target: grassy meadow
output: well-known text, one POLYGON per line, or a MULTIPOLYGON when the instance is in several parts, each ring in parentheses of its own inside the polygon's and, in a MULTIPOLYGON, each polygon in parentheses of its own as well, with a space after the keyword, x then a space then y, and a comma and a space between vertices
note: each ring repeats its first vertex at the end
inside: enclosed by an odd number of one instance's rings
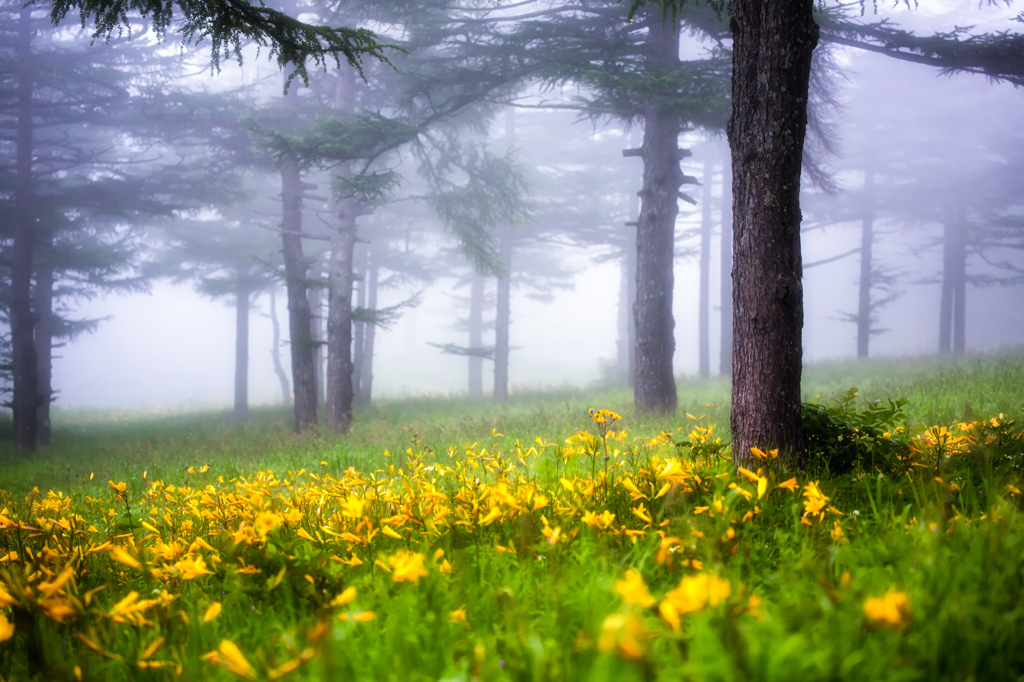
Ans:
POLYGON ((939 362, 933 359, 833 363, 805 370, 805 420, 812 449, 806 471, 788 471, 771 452, 755 453, 757 465, 737 469, 728 447, 728 383, 681 379, 676 417, 636 419, 629 390, 611 388, 517 393, 502 407, 458 397, 391 399, 360 409, 351 435, 293 434, 288 408, 258 408, 243 422, 219 413, 171 415, 56 409, 52 445, 29 458, 17 457, 5 441, 0 452, 0 679, 23 680, 776 680, 999 680, 1024 678, 1024 525, 1021 518, 1024 456, 1024 351, 939 362))

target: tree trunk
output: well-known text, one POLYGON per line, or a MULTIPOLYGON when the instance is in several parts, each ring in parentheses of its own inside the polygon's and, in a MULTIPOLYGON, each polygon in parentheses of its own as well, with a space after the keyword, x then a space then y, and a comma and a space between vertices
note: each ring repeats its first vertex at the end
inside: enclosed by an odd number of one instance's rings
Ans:
POLYGON ((272 343, 271 354, 274 371, 279 381, 282 393, 282 400, 283 404, 287 404, 291 402, 291 395, 288 378, 283 368, 280 351, 281 341, 279 320, 277 315, 276 304, 276 290, 270 290, 270 315, 272 327, 272 343))
POLYGON ((956 229, 954 270, 953 283, 953 352, 956 357, 965 353, 966 346, 966 290, 967 278, 966 269, 967 247, 967 233, 966 210, 965 205, 961 204, 957 207, 955 222, 956 229))
MULTIPOLYGON (((485 294, 485 279, 474 272, 471 283, 470 301, 468 321, 469 347, 475 349, 481 349, 483 345, 483 314, 485 294)), ((484 358, 479 356, 472 355, 468 357, 468 392, 470 397, 483 397, 483 372, 484 358)))
POLYGON ((327 427, 334 431, 346 434, 351 424, 353 399, 352 323, 353 261, 356 238, 356 222, 357 205, 353 199, 343 199, 340 203, 338 222, 332 235, 331 247, 327 335, 328 358, 327 369, 327 427))
POLYGON ((310 310, 310 325, 309 336, 312 348, 314 367, 313 379, 314 383, 314 391, 319 405, 326 401, 326 393, 324 377, 325 358, 324 307, 324 287, 322 282, 324 269, 323 256, 313 259, 310 281, 307 294, 310 310))
POLYGON ((251 292, 248 280, 249 274, 248 267, 238 268, 239 285, 236 294, 236 337, 234 391, 234 413, 236 417, 245 417, 248 413, 248 375, 249 353, 249 325, 251 292))
POLYGON ((939 355, 948 355, 951 351, 955 271, 956 267, 956 237, 955 214, 952 206, 946 206, 944 213, 943 236, 943 263, 941 287, 939 325, 939 355))
POLYGON ((698 327, 699 341, 699 374, 701 378, 709 378, 710 372, 710 251, 712 224, 711 197, 711 188, 713 177, 711 162, 705 158, 703 172, 702 215, 700 250, 699 295, 698 327))
MULTIPOLYGON (((356 321, 354 325, 353 366, 352 382, 355 400, 359 401, 361 393, 362 373, 364 361, 366 322, 356 321)), ((366 286, 367 260, 369 256, 368 250, 365 250, 360 259, 361 265, 361 273, 354 273, 354 281, 360 283, 356 292, 356 308, 366 308, 366 286)))
POLYGON ((496 304, 493 399, 495 404, 505 403, 508 399, 509 360, 510 346, 510 309, 512 250, 512 242, 511 227, 501 226, 498 237, 499 257, 503 273, 497 280, 496 304))
POLYGON ((745 464, 751 460, 751 447, 779 449, 781 458, 796 467, 802 465, 805 448, 801 422, 801 395, 803 302, 799 196, 802 154, 807 122, 807 103, 812 54, 819 37, 811 0, 736 0, 731 25, 733 37, 732 115, 727 128, 733 162, 734 217, 734 324, 731 428, 734 463, 745 464))
POLYGON ((52 376, 53 339, 55 331, 55 320, 53 312, 54 267, 53 254, 53 236, 51 230, 40 230, 37 245, 35 302, 36 325, 34 335, 37 365, 37 381, 39 401, 37 415, 38 445, 45 446, 49 444, 51 433, 50 410, 53 397, 52 376))
POLYGON ((722 181, 721 214, 720 295, 721 316, 720 321, 720 375, 730 376, 732 372, 733 317, 732 296, 732 254, 733 250, 732 231, 733 220, 732 215, 732 172, 729 157, 725 153, 723 162, 722 181))
MULTIPOLYGON (((677 397, 673 366, 674 344, 674 323, 673 310, 675 224, 678 213, 679 190, 685 178, 678 165, 681 157, 678 141, 681 128, 679 114, 653 95, 645 104, 643 141, 641 149, 644 167, 640 214, 637 229, 637 295, 634 307, 636 342, 635 406, 638 413, 672 413, 676 409, 677 397)), ((679 59, 678 21, 663 20, 658 11, 649 15, 649 32, 646 45, 650 71, 660 73, 676 65, 679 59)))
MULTIPOLYGON (((363 353, 361 376, 357 397, 358 401, 362 403, 370 403, 372 399, 373 367, 376 325, 368 324, 366 328, 363 344, 364 348, 363 353)), ((376 251, 371 245, 369 252, 369 257, 366 282, 366 307, 371 310, 376 310, 378 298, 377 294, 379 277, 379 258, 376 251)))
POLYGON ((874 217, 873 196, 874 178, 872 170, 867 170, 865 176, 861 247, 860 254, 860 272, 857 323, 857 357, 862 358, 868 357, 872 318, 872 304, 871 299, 873 264, 873 225, 874 217))
POLYGON ((20 14, 18 49, 18 71, 15 180, 15 222, 12 246, 10 250, 11 274, 9 318, 11 331, 13 392, 12 401, 16 449, 23 452, 35 451, 37 443, 37 412, 39 404, 38 369, 34 336, 35 319, 33 314, 31 289, 33 268, 35 208, 33 195, 33 83, 31 75, 31 51, 32 45, 31 8, 22 8, 20 14))

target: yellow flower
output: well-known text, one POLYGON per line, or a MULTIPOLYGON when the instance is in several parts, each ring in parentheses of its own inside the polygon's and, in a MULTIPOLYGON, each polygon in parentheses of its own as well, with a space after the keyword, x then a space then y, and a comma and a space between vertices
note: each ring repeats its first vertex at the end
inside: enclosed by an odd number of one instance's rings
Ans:
POLYGON ((281 517, 274 513, 270 512, 262 512, 257 515, 254 524, 255 528, 261 537, 265 537, 275 528, 281 523, 281 517))
POLYGON ((356 596, 356 590, 354 587, 350 586, 337 596, 330 602, 331 606, 336 607, 344 606, 352 602, 356 596))
POLYGON ((904 629, 908 626, 912 616, 911 604, 908 595, 904 592, 893 590, 889 590, 882 598, 870 598, 865 601, 864 610, 867 617, 875 624, 894 629, 904 629))
POLYGON ((142 567, 139 561, 130 555, 120 546, 115 545, 110 548, 110 553, 113 559, 118 562, 137 569, 142 567))
POLYGON ((375 620, 375 613, 371 611, 363 611, 365 612, 353 613, 343 613, 338 616, 338 619, 342 621, 365 622, 369 622, 375 620))
POLYGON ((820 519, 824 515, 823 511, 829 498, 823 495, 820 490, 816 481, 807 483, 804 487, 803 493, 804 497, 805 516, 812 515, 818 515, 820 519))
POLYGON ((0 642, 6 641, 12 637, 15 631, 14 623, 9 622, 4 614, 0 613, 0 642))
POLYGON ((644 582, 641 573, 631 569, 627 571, 624 579, 616 583, 616 590, 623 598, 627 604, 635 605, 646 608, 654 604, 655 600, 650 594, 644 582))
POLYGON ((234 643, 228 640, 222 640, 218 650, 209 652, 201 657, 205 662, 222 667, 235 674, 250 679, 256 679, 256 672, 252 665, 248 662, 234 643))
POLYGON ((392 582, 409 582, 418 583, 420 578, 428 574, 424 566, 424 554, 412 552, 401 550, 389 559, 390 564, 393 572, 392 577, 392 582))
POLYGON ((450 622, 454 624, 462 625, 468 628, 467 614, 465 605, 463 605, 458 609, 450 612, 450 622))
POLYGON ((611 614, 604 620, 598 642, 598 648, 603 653, 614 653, 623 658, 630 661, 642 660, 644 653, 644 645, 648 635, 644 628, 641 618, 634 612, 611 614))
POLYGON ((115 484, 112 480, 108 480, 109 486, 114 490, 116 494, 121 495, 126 494, 126 482, 120 482, 115 484))
POLYGON ((201 556, 196 556, 194 559, 190 558, 185 558, 175 563, 175 567, 181 571, 183 579, 190 580, 198 577, 202 575, 213 575, 212 571, 208 570, 207 566, 204 560, 201 556))
POLYGON ((206 610, 203 617, 203 622, 206 623, 210 622, 218 616, 222 610, 222 606, 220 602, 213 602, 206 610))
POLYGON ((730 596, 731 586, 729 582, 713 574, 702 573, 696 576, 684 577, 677 588, 668 593, 659 608, 662 616, 674 629, 678 630, 680 623, 679 617, 688 613, 698 611, 707 606, 716 606, 730 596))

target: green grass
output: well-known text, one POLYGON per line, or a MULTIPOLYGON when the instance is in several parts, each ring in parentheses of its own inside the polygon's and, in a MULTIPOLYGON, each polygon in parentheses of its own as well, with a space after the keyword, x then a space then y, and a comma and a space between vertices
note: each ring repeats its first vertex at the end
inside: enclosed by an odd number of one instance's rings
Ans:
MULTIPOLYGON (((174 667, 143 669, 146 648, 164 638, 151 659, 181 665, 181 679, 232 679, 236 676, 202 659, 225 639, 237 644, 259 679, 309 650, 294 679, 421 680, 847 680, 1017 679, 1024 675, 1024 535, 1020 494, 1024 441, 1016 424, 950 457, 919 440, 915 466, 905 471, 858 470, 818 482, 828 499, 823 518, 804 519, 804 496, 777 485, 794 472, 771 471, 767 495, 758 501, 755 485, 713 454, 715 446, 688 435, 694 425, 719 424, 716 434, 728 442, 728 383, 684 380, 679 385, 679 414, 672 418, 636 420, 627 390, 603 388, 516 394, 506 406, 455 398, 403 398, 360 409, 351 435, 293 434, 287 408, 261 408, 241 422, 227 414, 117 415, 85 410, 57 410, 52 446, 28 458, 2 452, 0 516, 17 517, 36 530, 0 530, 0 554, 18 550, 18 560, 0 564, 0 586, 35 586, 5 617, 16 624, 16 635, 0 644, 0 679, 75 679, 75 665, 85 679, 176 679, 174 667), (612 477, 583 492, 602 455, 561 457, 567 437, 595 427, 585 412, 592 406, 620 411, 628 434, 612 464, 612 477), (353 494, 369 501, 363 519, 379 531, 393 522, 402 540, 378 534, 366 545, 313 537, 353 494), (704 574, 729 584, 729 597, 684 615, 677 632, 659 609, 675 589, 704 574), (45 583, 61 571, 75 547, 101 547, 72 560, 75 578, 55 594, 78 600, 75 617, 59 624, 44 611, 45 583), (187 556, 205 556, 211 574, 188 579, 168 568, 184 554, 161 558, 159 543, 182 542, 182 551, 200 537, 214 549, 192 546, 187 556), (551 499, 537 510, 506 511, 497 523, 480 523, 502 486, 518 496, 542 492, 551 499), (148 623, 116 623, 117 604, 133 589, 145 600, 167 589, 173 601, 144 611, 148 623), (891 628, 867 615, 864 604, 891 591, 905 594, 911 609, 891 628), (422 554, 426 574, 416 582, 397 582, 374 561, 391 561, 401 549, 422 554), (630 569, 640 572, 655 602, 652 606, 626 604, 616 585, 630 569), (258 513, 277 515, 280 525, 254 543, 231 534, 256 527, 258 513), (654 477, 672 456, 689 472, 658 498, 664 479, 654 477), (77 536, 49 524, 77 513, 94 528, 77 536), (453 514, 435 533, 426 525, 439 498, 453 514), (585 524, 584 511, 615 513, 610 531, 585 524), (143 563, 137 568, 119 562, 102 542, 112 542, 143 563), (628 656, 629 622, 641 630, 638 656, 628 656), (639 445, 635 441, 671 432, 679 444, 639 445), (330 600, 351 586, 357 597, 345 606, 330 606, 330 600), (374 612, 371 622, 340 621, 340 613, 374 612), (224 605, 221 614, 205 624, 202 616, 213 601, 224 605), (626 475, 647 493, 636 500, 622 483, 626 475), (106 480, 127 483, 127 500, 112 491, 106 480), (538 437, 558 446, 529 453, 538 437), (75 637, 80 633, 107 654, 96 653, 75 637), (359 555, 361 566, 337 564, 337 560, 359 555), (460 513, 472 513, 466 525, 449 524, 460 513), (369 488, 362 477, 376 472, 380 482, 369 488), (661 536, 680 539, 667 553, 661 536), (465 624, 450 616, 464 606, 465 624), (555 543, 543 533, 558 527, 555 543), (236 505, 226 495, 246 494, 236 505), (46 497, 50 489, 71 497, 46 497)), ((829 399, 856 385, 863 401, 904 398, 911 431, 998 416, 1024 422, 1024 354, 1018 352, 941 362, 935 359, 831 363, 805 369, 805 397, 829 399)), ((368 532, 337 515, 334 531, 368 532)), ((796 474, 806 493, 810 477, 796 474)))

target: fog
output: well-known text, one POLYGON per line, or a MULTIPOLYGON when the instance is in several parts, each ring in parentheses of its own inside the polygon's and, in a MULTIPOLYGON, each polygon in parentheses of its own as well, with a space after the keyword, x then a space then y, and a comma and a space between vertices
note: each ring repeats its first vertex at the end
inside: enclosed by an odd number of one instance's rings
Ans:
MULTIPOLYGON (((804 182, 804 356, 806 364, 857 356, 857 326, 843 316, 857 313, 865 167, 877 173, 874 256, 892 280, 873 295, 893 299, 876 310, 869 356, 910 356, 938 352, 943 248, 942 203, 955 188, 964 195, 968 222, 981 228, 996 215, 1017 220, 1016 232, 998 242, 982 233, 967 260, 966 352, 1024 343, 1024 249, 1024 180, 1003 176, 1006 186, 989 192, 993 168, 1023 169, 1024 137, 1020 127, 1024 90, 974 74, 941 74, 937 69, 847 47, 830 46, 838 70, 831 87, 837 106, 823 108, 838 153, 820 158, 839 189, 832 195, 804 182), (807 265, 849 253, 823 265, 807 265)), ((641 187, 641 161, 623 157, 620 150, 635 146, 642 122, 597 116, 592 120, 567 107, 589 92, 568 82, 555 87, 526 83, 512 98, 520 107, 508 115, 507 93, 480 107, 481 128, 450 129, 500 158, 511 153, 520 163, 530 215, 513 226, 509 380, 511 391, 610 381, 621 354, 622 260, 612 237, 594 237, 588 230, 614 231, 636 216, 630 196, 641 187)), ((210 271, 150 279, 148 292, 109 292, 67 299, 65 317, 102 320, 54 351, 53 376, 56 406, 188 410, 231 407, 234 394, 236 321, 234 299, 200 294, 195 285, 218 277, 210 271)), ((357 219, 361 238, 387 228, 396 260, 382 266, 377 310, 400 304, 419 294, 419 304, 401 308, 391 328, 377 328, 373 352, 373 397, 467 392, 467 359, 430 344, 465 346, 472 266, 460 250, 455 230, 424 197, 430 193, 411 152, 399 150, 385 164, 402 175, 387 204, 357 219)), ((675 370, 678 377, 699 372, 699 242, 704 186, 684 186, 697 205, 680 202, 674 284, 675 370)), ((126 276, 142 273, 168 249, 163 231, 182 221, 215 227, 228 214, 259 224, 279 252, 281 178, 272 172, 254 197, 217 208, 176 212, 174 220, 136 217, 130 227, 141 231, 138 256, 126 276)), ((686 174, 704 180, 706 160, 711 170, 710 315, 708 330, 711 374, 719 368, 723 139, 721 131, 694 125, 682 135, 680 145, 695 151, 682 165, 686 174)), ((970 24, 973 33, 1017 30, 1011 9, 964 3, 928 3, 916 8, 881 9, 879 16, 924 36, 970 24)), ((271 297, 266 289, 252 295, 249 335, 248 404, 281 404, 283 392, 272 361, 271 297)), ((214 92, 254 85, 254 100, 280 100, 281 77, 261 58, 250 55, 243 66, 225 62, 214 76, 203 65, 205 51, 187 54, 192 75, 175 83, 214 92)), ((316 221, 336 209, 325 178, 328 171, 307 174, 319 186, 306 201, 303 230, 324 231, 316 221)), ((273 287, 281 337, 280 358, 290 382, 288 315, 283 280, 273 287)), ((493 345, 495 277, 487 278, 484 344, 493 345)), ((683 33, 682 58, 697 58, 713 45, 683 33)), ((383 110, 371 76, 364 95, 367 111, 383 110)), ((492 361, 484 360, 484 392, 492 390, 492 361)), ((253 253, 252 263, 280 257, 253 253)))

